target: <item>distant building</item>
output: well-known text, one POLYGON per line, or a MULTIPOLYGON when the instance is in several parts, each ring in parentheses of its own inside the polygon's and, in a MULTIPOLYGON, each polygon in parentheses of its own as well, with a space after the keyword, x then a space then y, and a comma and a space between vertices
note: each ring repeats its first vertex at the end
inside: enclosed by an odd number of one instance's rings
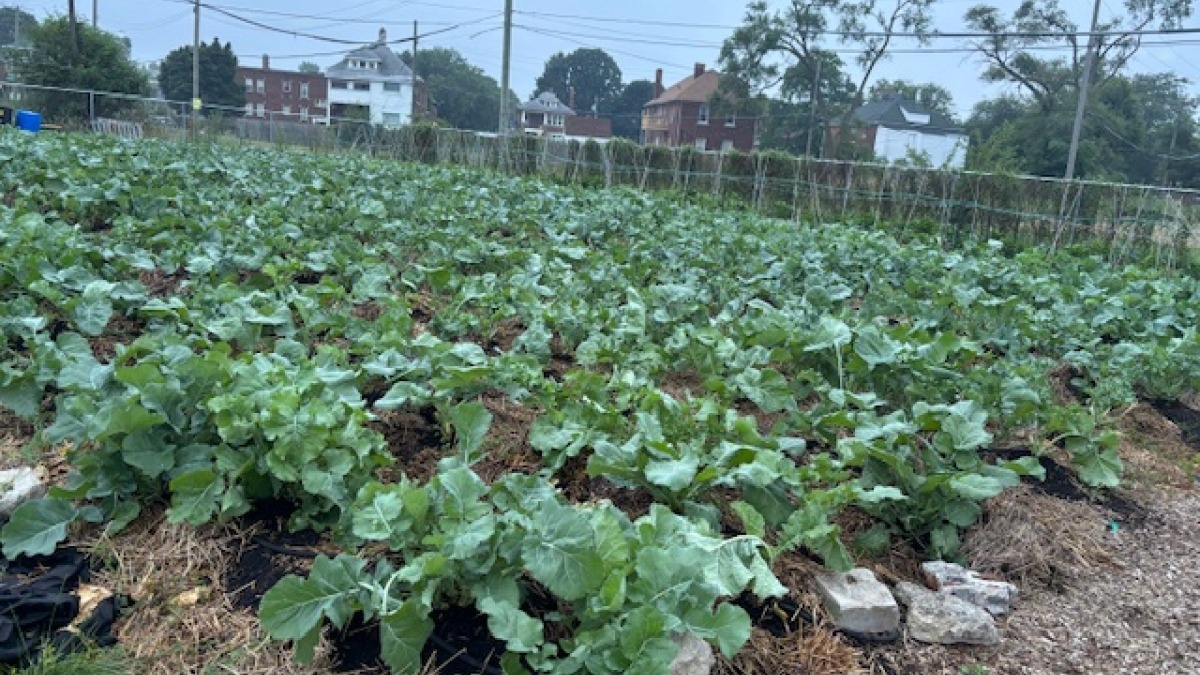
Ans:
POLYGON ((641 127, 642 144, 676 147, 692 146, 700 150, 730 150, 751 151, 755 148, 757 118, 750 116, 740 116, 735 113, 714 118, 710 103, 719 88, 720 73, 706 69, 704 64, 696 64, 692 75, 664 90, 661 69, 657 70, 655 82, 655 97, 644 106, 641 127))
MULTIPOLYGON (((919 102, 910 100, 893 93, 887 93, 878 100, 868 103, 854 111, 851 117, 852 125, 850 131, 854 143, 873 152, 879 159, 891 163, 907 159, 915 154, 926 157, 932 166, 960 169, 964 166, 969 143, 968 134, 944 114, 931 110, 919 102)), ((825 155, 830 157, 842 137, 840 120, 829 123, 825 147, 825 155)))
POLYGON ((327 77, 319 73, 304 73, 297 71, 271 69, 268 55, 263 55, 260 68, 238 66, 235 77, 245 88, 245 117, 285 121, 325 123, 329 112, 327 77))
POLYGON ((390 128, 410 124, 415 116, 423 115, 426 107, 426 92, 423 83, 401 59, 388 47, 386 30, 381 27, 377 42, 352 50, 340 61, 325 72, 329 82, 329 104, 331 117, 361 119, 390 128))
POLYGON ((518 127, 527 134, 572 140, 591 140, 606 141, 612 137, 611 121, 605 118, 580 116, 573 109, 573 105, 564 104, 553 92, 542 92, 529 101, 518 105, 518 127))

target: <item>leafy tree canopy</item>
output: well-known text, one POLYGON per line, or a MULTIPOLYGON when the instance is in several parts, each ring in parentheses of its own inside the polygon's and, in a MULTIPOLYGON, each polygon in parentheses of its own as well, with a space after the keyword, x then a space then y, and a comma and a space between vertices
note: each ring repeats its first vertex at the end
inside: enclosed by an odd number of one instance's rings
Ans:
MULTIPOLYGON (((245 99, 243 85, 236 80, 237 59, 229 42, 223 44, 215 37, 211 43, 201 43, 199 56, 200 64, 200 95, 206 105, 240 107, 244 105, 245 99)), ((164 97, 171 100, 186 101, 192 99, 193 47, 188 45, 173 50, 163 60, 160 68, 159 81, 164 97)))
POLYGON ((305 73, 320 73, 321 69, 319 65, 311 61, 302 61, 297 68, 298 72, 305 73))
POLYGON ((564 103, 569 103, 571 87, 575 93, 575 110, 582 113, 590 111, 609 112, 623 91, 621 70, 613 58, 604 51, 596 48, 580 48, 568 54, 556 53, 548 59, 542 75, 535 81, 536 92, 551 91, 564 103))
POLYGON ((31 14, 17 7, 0 7, 0 47, 11 46, 28 46, 30 33, 38 24, 36 18, 31 14))
POLYGON ((611 117, 613 135, 636 140, 639 138, 641 115, 644 105, 654 98, 654 83, 648 80, 636 80, 627 84, 612 105, 608 113, 611 117))
MULTIPOLYGON (((475 130, 495 130, 499 113, 500 88, 496 80, 488 76, 479 68, 471 64, 456 49, 437 47, 420 51, 416 61, 416 73, 425 81, 430 101, 439 119, 456 128, 475 130)), ((412 55, 405 51, 400 58, 408 65, 412 66, 412 55)))
MULTIPOLYGON (((130 60, 128 45, 115 35, 84 24, 77 25, 78 47, 73 40, 70 23, 64 15, 46 19, 29 32, 30 49, 13 52, 14 67, 24 82, 45 87, 69 88, 142 95, 148 92, 148 79, 146 73, 130 60)), ((77 93, 55 92, 39 92, 31 97, 31 106, 41 110, 48 120, 63 120, 86 118, 90 113, 88 97, 77 93)), ((95 102, 97 115, 108 116, 132 105, 131 101, 98 95, 95 102)))

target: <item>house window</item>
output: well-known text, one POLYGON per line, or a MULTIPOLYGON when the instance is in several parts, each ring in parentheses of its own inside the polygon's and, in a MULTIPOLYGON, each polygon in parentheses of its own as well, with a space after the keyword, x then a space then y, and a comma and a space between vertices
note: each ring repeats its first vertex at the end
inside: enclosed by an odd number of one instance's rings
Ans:
POLYGON ((282 91, 285 93, 290 93, 292 89, 292 82, 289 80, 282 80, 282 91))
POLYGON ((698 115, 698 124, 708 124, 709 120, 709 106, 706 104, 701 104, 698 115))
POLYGON ((725 127, 736 127, 736 114, 731 113, 726 116, 725 123, 725 127))
POLYGON ((253 103, 245 103, 245 116, 249 117, 254 115, 254 109, 255 107, 253 103))
POLYGON ((560 114, 548 114, 546 124, 548 126, 560 127, 564 126, 564 115, 560 114))
POLYGON ((257 93, 265 93, 265 81, 262 79, 258 79, 256 85, 256 89, 257 93))
POLYGON ((265 117, 265 105, 262 103, 258 103, 256 106, 256 115, 259 117, 265 117))
POLYGON ((383 126, 390 127, 400 126, 401 122, 401 113, 384 113, 382 117, 383 126))
POLYGON ((695 148, 698 150, 703 151, 707 150, 707 142, 705 138, 697 138, 695 142, 695 148))
POLYGON ((309 115, 307 107, 300 107, 300 121, 308 121, 309 115))
POLYGON ((286 116, 291 114, 289 113, 291 113, 290 105, 283 105, 281 109, 282 114, 286 116))
POLYGON ((401 92, 401 86, 399 83, 391 82, 385 82, 383 85, 383 90, 386 92, 401 92))
POLYGON ((245 92, 250 93, 254 91, 254 82, 253 78, 246 77, 245 80, 245 92))
POLYGON ((302 82, 300 85, 299 94, 302 99, 306 99, 309 98, 309 82, 302 82))
POLYGON ((370 82, 354 82, 353 85, 353 89, 357 91, 370 91, 370 82))
POLYGON ((331 88, 336 89, 348 89, 348 83, 345 81, 341 81, 335 80, 331 82, 331 88))
POLYGON ((721 151, 724 152, 734 150, 734 145, 732 140, 727 139, 722 142, 721 147, 721 151))

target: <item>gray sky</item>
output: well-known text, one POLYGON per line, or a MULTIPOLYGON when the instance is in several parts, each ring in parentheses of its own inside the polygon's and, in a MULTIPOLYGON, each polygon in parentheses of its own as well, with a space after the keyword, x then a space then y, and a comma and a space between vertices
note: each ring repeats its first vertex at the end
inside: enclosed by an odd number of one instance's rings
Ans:
MULTIPOLYGON (((604 48, 619 62, 625 80, 652 79, 656 67, 663 67, 668 84, 688 75, 696 61, 715 66, 722 41, 742 18, 746 4, 743 0, 609 0, 602 2, 575 0, 514 0, 516 30, 513 35, 512 87, 522 98, 529 96, 546 59, 555 52, 590 46, 604 48), (689 26, 646 25, 634 21, 706 24, 689 26)), ((419 21, 422 34, 467 22, 471 23, 422 40, 421 46, 455 47, 470 61, 499 80, 501 57, 501 16, 504 0, 349 0, 340 7, 326 0, 203 0, 210 4, 277 28, 360 42, 374 41, 380 26, 386 24, 391 39, 412 34, 412 20, 419 21), (315 18, 288 17, 268 12, 310 15, 315 18)), ((144 62, 160 58, 170 50, 192 41, 192 12, 189 0, 97 0, 101 27, 132 39, 134 59, 144 62)), ((935 49, 963 47, 963 40, 942 38, 923 50, 914 40, 897 41, 896 49, 921 49, 920 53, 897 54, 880 66, 875 77, 939 83, 952 92, 960 117, 966 118, 975 102, 1004 90, 980 82, 981 63, 971 54, 931 52, 935 49)), ((263 53, 271 54, 274 67, 293 67, 306 58, 326 67, 340 59, 336 54, 349 46, 278 33, 241 23, 210 10, 202 10, 201 36, 206 42, 215 36, 231 42, 242 63, 257 63, 263 53)), ((1145 45, 1130 65, 1135 72, 1173 71, 1192 80, 1200 80, 1200 56, 1194 46, 1145 45)), ((963 31, 962 15, 981 0, 939 0, 934 25, 941 31, 963 31)), ((0 5, 17 5, 39 17, 66 10, 66 0, 0 0, 0 5)), ((1091 3, 1087 0, 1060 0, 1078 25, 1087 26, 1091 3)), ((1121 7, 1119 0, 1102 0, 1102 17, 1121 7)), ((77 11, 86 17, 92 13, 90 0, 77 0, 77 11)), ((1019 0, 996 0, 992 3, 1009 12, 1019 0)), ((772 0, 773 6, 785 5, 785 0, 772 0)))

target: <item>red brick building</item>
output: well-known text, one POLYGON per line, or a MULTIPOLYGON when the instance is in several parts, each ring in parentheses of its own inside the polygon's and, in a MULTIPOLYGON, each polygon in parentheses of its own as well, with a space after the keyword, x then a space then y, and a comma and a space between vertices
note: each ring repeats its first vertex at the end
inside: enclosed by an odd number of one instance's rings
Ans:
POLYGON ((692 75, 664 90, 661 69, 656 72, 655 98, 644 106, 641 125, 642 144, 676 147, 691 146, 701 150, 729 150, 752 151, 755 146, 757 119, 751 116, 723 115, 718 118, 712 113, 710 101, 718 89, 720 78, 719 72, 706 70, 704 64, 696 64, 692 75))
POLYGON ((328 107, 328 80, 323 74, 271 69, 268 56, 264 55, 261 68, 238 66, 236 73, 237 80, 245 86, 245 116, 265 119, 269 116, 277 121, 289 121, 321 123, 326 119, 328 107))

